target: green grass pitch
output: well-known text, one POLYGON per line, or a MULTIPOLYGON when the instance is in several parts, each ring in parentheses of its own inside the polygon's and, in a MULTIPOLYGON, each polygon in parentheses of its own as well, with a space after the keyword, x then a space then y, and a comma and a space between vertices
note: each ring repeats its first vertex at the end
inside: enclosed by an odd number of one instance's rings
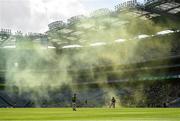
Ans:
POLYGON ((80 108, 75 112, 73 112, 71 108, 1 108, 0 111, 0 121, 57 121, 61 120, 72 121, 84 121, 82 120, 91 121, 180 121, 180 109, 176 108, 119 108, 115 109, 101 108, 80 108))

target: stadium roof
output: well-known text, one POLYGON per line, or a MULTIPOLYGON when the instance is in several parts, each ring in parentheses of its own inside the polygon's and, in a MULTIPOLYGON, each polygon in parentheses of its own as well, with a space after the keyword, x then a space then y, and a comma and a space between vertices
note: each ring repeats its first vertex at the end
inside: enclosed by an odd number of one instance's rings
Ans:
POLYGON ((160 14, 164 16, 175 18, 179 20, 180 20, 180 1, 178 0, 171 0, 173 1, 167 0, 159 0, 151 4, 147 4, 145 7, 145 10, 148 11, 160 14))
MULTIPOLYGON (((61 39, 51 38, 50 37, 52 43, 58 48, 63 48, 64 46, 75 45, 79 45, 80 43, 87 42, 87 38, 80 38, 86 34, 87 34, 87 31, 94 32, 106 31, 106 27, 104 26, 105 24, 115 28, 118 27, 122 27, 124 24, 125 26, 129 24, 129 20, 119 20, 118 18, 114 17, 114 13, 119 14, 123 13, 123 11, 109 11, 107 12, 112 14, 106 18, 100 18, 100 20, 96 21, 94 21, 90 18, 86 18, 85 20, 81 22, 77 21, 75 25, 71 25, 70 27, 64 26, 64 28, 60 28, 56 30, 55 31, 56 35, 53 34, 52 36, 60 36, 61 39), (98 27, 97 29, 97 25, 98 23, 98 27)), ((165 18, 164 17, 172 21, 180 20, 180 1, 176 0, 171 1, 167 0, 152 0, 152 2, 146 3, 145 6, 138 5, 136 9, 131 9, 128 11, 124 11, 132 17, 136 17, 144 20, 148 20, 151 19, 152 21, 156 18, 163 20, 165 18)), ((8 32, 0 31, 0 44, 1 48, 8 47, 10 46, 13 47, 15 46, 14 38, 10 37, 10 35, 8 32)), ((166 30, 159 31, 157 34, 166 34, 173 33, 173 31, 167 29, 174 29, 174 25, 172 28, 168 26, 166 30)), ((144 33, 140 33, 135 36, 135 37, 141 39, 153 36, 144 33)), ((107 41, 98 38, 94 40, 90 40, 89 45, 93 45, 94 43, 98 43, 99 40, 103 41, 107 41)), ((113 38, 115 39, 111 41, 116 41, 120 39, 118 38, 127 39, 120 36, 117 38, 113 38)), ((98 11, 102 12, 107 11, 106 9, 101 9, 98 11)), ((176 30, 179 30, 180 28, 177 27, 176 30)), ((95 11, 96 12, 99 10, 95 11)), ((51 29, 50 32, 52 31, 51 29)))

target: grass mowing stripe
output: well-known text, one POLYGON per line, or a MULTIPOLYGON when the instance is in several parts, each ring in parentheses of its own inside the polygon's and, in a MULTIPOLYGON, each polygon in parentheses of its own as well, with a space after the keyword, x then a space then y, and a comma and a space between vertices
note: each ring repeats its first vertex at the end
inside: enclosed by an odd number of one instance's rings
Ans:
MULTIPOLYGON (((154 119, 149 120, 143 119, 137 119, 135 120, 26 120, 29 121, 174 121, 172 120, 164 120, 158 119, 160 120, 154 119)), ((1 121, 26 121, 24 120, 0 120, 1 121)))
POLYGON ((180 121, 180 109, 176 108, 125 108, 119 108, 115 109, 101 108, 79 108, 77 112, 73 112, 71 108, 1 108, 0 111, 0 121, 180 121))
MULTIPOLYGON (((174 121, 172 120, 166 120, 158 119, 160 120, 155 119, 151 120, 153 119, 149 120, 141 119, 137 119, 135 120, 26 120, 29 121, 174 121)), ((0 120, 1 121, 27 121, 25 120, 0 120)))

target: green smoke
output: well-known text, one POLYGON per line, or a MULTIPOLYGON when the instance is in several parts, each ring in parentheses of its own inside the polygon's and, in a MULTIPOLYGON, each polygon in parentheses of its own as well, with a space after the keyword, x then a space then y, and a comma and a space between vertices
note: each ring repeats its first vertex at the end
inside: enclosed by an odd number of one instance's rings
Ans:
MULTIPOLYGON (((123 65, 135 62, 139 62, 155 58, 169 55, 171 49, 171 45, 170 41, 160 40, 156 38, 149 40, 145 40, 138 39, 138 35, 150 35, 148 36, 156 35, 157 32, 168 29, 164 27, 161 23, 156 23, 150 20, 145 20, 135 16, 132 12, 128 11, 118 13, 114 13, 101 16, 94 16, 82 19, 71 25, 67 25, 66 29, 54 31, 49 31, 48 36, 51 42, 57 49, 43 49, 42 45, 38 44, 34 44, 32 38, 26 37, 18 38, 19 44, 12 54, 8 55, 6 79, 6 87, 8 91, 15 91, 19 93, 19 95, 26 94, 30 95, 31 99, 37 102, 37 105, 40 98, 49 99, 49 91, 54 91, 59 89, 64 84, 69 85, 73 91, 79 90, 79 86, 73 85, 77 83, 97 83, 104 91, 108 92, 105 100, 109 100, 111 96, 118 97, 115 90, 115 87, 108 85, 108 81, 112 78, 115 77, 119 78, 124 76, 128 73, 118 68, 118 65, 123 65), (66 45, 76 45, 74 44, 83 46, 80 48, 71 48, 61 49, 66 45)), ((140 101, 143 94, 135 91, 136 102, 140 101)), ((145 75, 137 74, 137 78, 145 75)), ((148 72, 148 75, 152 75, 152 72, 148 72)))

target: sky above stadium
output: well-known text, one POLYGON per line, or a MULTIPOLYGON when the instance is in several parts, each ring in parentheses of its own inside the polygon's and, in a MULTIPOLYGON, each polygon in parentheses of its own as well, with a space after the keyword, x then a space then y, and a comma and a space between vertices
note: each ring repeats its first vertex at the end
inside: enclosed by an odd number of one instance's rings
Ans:
MULTIPOLYGON (((49 29, 48 28, 47 24, 48 26, 49 23, 57 20, 61 20, 65 21, 69 18, 76 15, 82 14, 86 14, 86 15, 94 10, 101 8, 108 8, 113 10, 115 5, 119 3, 127 1, 128 0, 0 0, 0 28, 12 29, 13 31, 20 30, 25 33, 30 32, 44 32, 49 29)), ((144 1, 142 0, 137 0, 142 3, 144 1)))

